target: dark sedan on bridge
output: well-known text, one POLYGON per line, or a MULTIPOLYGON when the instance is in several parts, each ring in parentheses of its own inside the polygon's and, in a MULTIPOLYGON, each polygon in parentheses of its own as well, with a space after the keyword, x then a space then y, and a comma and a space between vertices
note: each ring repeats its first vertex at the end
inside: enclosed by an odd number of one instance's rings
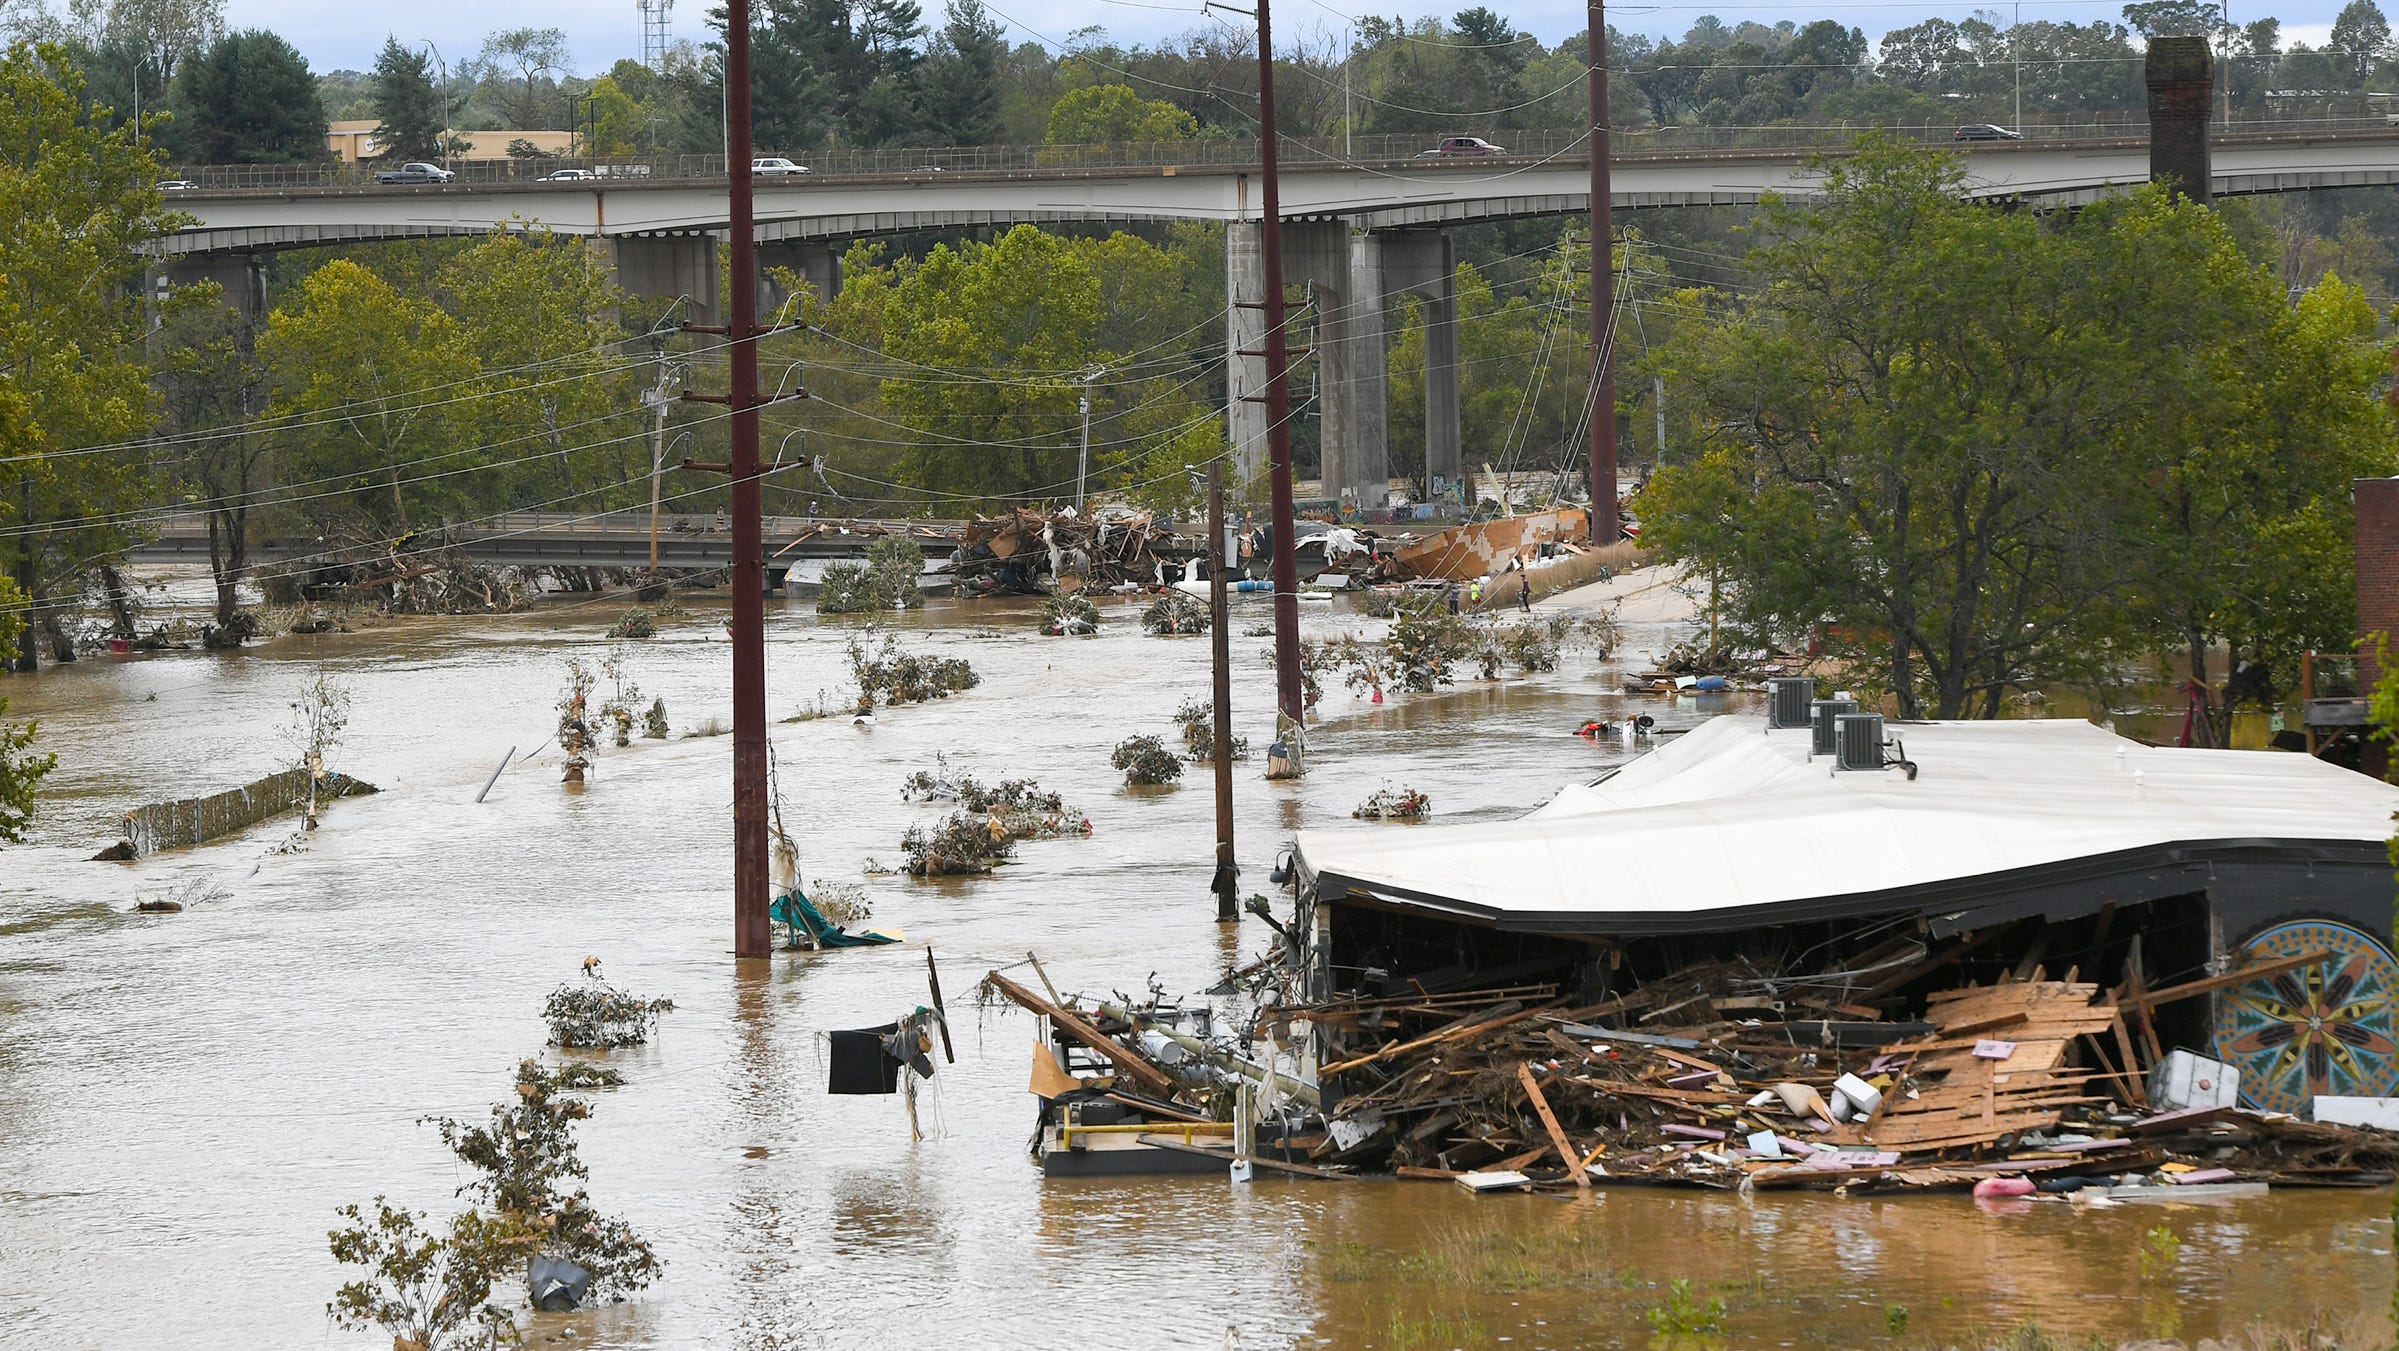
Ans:
POLYGON ((1956 128, 1953 134, 1953 141, 2002 141, 2022 139, 2021 133, 1991 124, 1970 124, 1956 128))

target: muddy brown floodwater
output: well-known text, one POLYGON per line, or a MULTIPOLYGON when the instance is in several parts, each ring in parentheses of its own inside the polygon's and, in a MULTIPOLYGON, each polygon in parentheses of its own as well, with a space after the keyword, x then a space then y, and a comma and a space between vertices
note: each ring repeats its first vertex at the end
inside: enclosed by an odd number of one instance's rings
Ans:
MULTIPOLYGON (((566 794, 551 750, 471 800, 504 751, 546 741, 566 657, 601 658, 618 600, 501 619, 412 622, 222 654, 99 661, 0 683, 61 759, 36 841, 0 854, 0 1347, 233 1349, 389 1344, 330 1330, 323 1307, 341 1276, 325 1251, 335 1206, 381 1194, 419 1209, 446 1209, 461 1174, 422 1116, 480 1117, 543 1039, 540 1000, 594 954, 619 984, 678 1003, 581 1132, 594 1195, 657 1242, 667 1275, 635 1304, 532 1320, 532 1344, 595 1347, 1217 1347, 1238 1327, 1241 1346, 1645 1346, 1672 1279, 1725 1304, 1725 1346, 1903 1346, 2016 1323, 2117 1338, 2371 1313, 2391 1294, 2387 1193, 2285 1192, 2244 1204, 1987 1210, 1956 1196, 1882 1200, 1610 1190, 1592 1203, 1470 1196, 1443 1184, 1172 1179, 1044 1183, 1027 1157, 1029 1018, 966 1004, 980 972, 1037 950, 1063 989, 1196 991, 1271 935, 1212 923, 1208 781, 1134 796, 1105 762, 1128 732, 1168 733, 1172 709, 1207 690, 1206 641, 1149 639, 1119 605, 1097 638, 1039 639, 1021 603, 939 606, 906 622, 910 642, 972 660, 983 686, 860 729, 837 720, 774 727, 783 802, 812 876, 852 877, 934 809, 900 803, 899 782, 942 751, 983 776, 1034 775, 1092 814, 1094 838, 1034 843, 997 876, 936 885, 872 878, 876 922, 906 928, 906 946, 778 956, 743 973, 729 960, 729 738, 687 738, 602 753, 588 792, 566 794), (276 730, 320 665, 356 698, 339 766, 386 791, 337 805, 299 853, 271 853, 288 824, 130 866, 86 862, 131 804, 233 786, 289 762, 276 730), (918 1145, 896 1099, 827 1097, 821 1032, 883 1022, 923 1000, 923 944, 934 945, 956 1012, 959 1060, 931 1085, 918 1145), (129 914, 135 900, 198 879, 229 893, 178 915, 129 914), (2164 1224, 2180 1241, 2172 1265, 2142 1274, 2143 1235, 2164 1224)), ((1618 710, 1615 671, 1583 654, 1556 675, 1369 704, 1333 688, 1304 784, 1268 785, 1248 763, 1236 780, 1245 883, 1258 890, 1291 829, 1337 822, 1385 780, 1429 791, 1438 821, 1514 815, 1624 754, 1569 734, 1582 717, 1618 710)), ((631 676, 668 703, 678 733, 729 712, 722 613, 702 602, 653 641, 623 645, 631 676)), ((769 616, 771 707, 778 717, 844 684, 843 630, 792 604, 769 616)), ((1263 637, 1235 637, 1238 728, 1262 747, 1273 701, 1263 637)), ((1374 626, 1342 612, 1310 610, 1311 630, 1374 626)), ((1633 660, 1674 636, 1652 624, 1631 631, 1633 660)), ((1717 709, 1646 704, 1672 726, 1717 709)), ((1263 603, 1236 606, 1236 631, 1267 622, 1263 603)))

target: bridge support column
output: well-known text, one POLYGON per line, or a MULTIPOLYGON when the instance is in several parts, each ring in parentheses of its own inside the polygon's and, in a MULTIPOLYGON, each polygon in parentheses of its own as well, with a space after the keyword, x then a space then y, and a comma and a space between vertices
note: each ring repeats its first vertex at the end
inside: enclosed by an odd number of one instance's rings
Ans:
POLYGON ((191 286, 203 281, 215 282, 221 290, 221 303, 254 325, 262 322, 267 312, 266 285, 262 258, 255 254, 212 254, 173 258, 155 273, 154 289, 162 300, 167 290, 191 286))
POLYGON ((717 241, 709 235, 627 236, 612 237, 609 241, 617 284, 630 295, 662 299, 687 298, 685 313, 691 323, 722 324, 719 301, 720 281, 717 241))
MULTIPOLYGON (((1383 239, 1371 234, 1355 234, 1341 221, 1286 221, 1284 227, 1284 281, 1305 284, 1313 312, 1321 415, 1319 435, 1321 495, 1361 510, 1384 507, 1388 500, 1388 398, 1383 303, 1385 293, 1383 239)), ((1262 311, 1245 307, 1263 300, 1265 282, 1258 225, 1239 222, 1227 228, 1228 307, 1228 434, 1243 478, 1259 474, 1266 460, 1265 363, 1262 354, 1266 337, 1262 311)), ((1303 345, 1293 334, 1294 364, 1303 345)))
POLYGON ((1253 485, 1264 472, 1268 458, 1269 416, 1266 403, 1267 368, 1265 359, 1266 325, 1261 305, 1265 298, 1261 226, 1253 222, 1235 222, 1227 226, 1227 287, 1226 340, 1227 438, 1232 452, 1236 485, 1253 485))
POLYGON ((1439 487, 1460 483, 1462 465, 1461 405, 1454 251, 1448 233, 1438 230, 1401 230, 1382 235, 1384 279, 1389 293, 1414 292, 1424 298, 1425 352, 1425 449, 1423 490, 1427 497, 1435 496, 1439 487))
POLYGON ((1346 222, 1334 220, 1285 223, 1285 266, 1290 279, 1306 284, 1313 313, 1320 405, 1320 494, 1352 509, 1380 508, 1387 503, 1387 381, 1383 346, 1381 242, 1370 235, 1353 236, 1346 222))
POLYGON ((2150 177, 2201 204, 2212 204, 2212 168, 2208 132, 2212 106, 2212 58, 2205 36, 2157 36, 2149 39, 2144 75, 2150 119, 2150 177))
MULTIPOLYGON (((759 310, 762 315, 778 316, 790 295, 770 274, 779 269, 794 273, 813 290, 818 303, 830 302, 840 292, 842 280, 841 251, 833 245, 822 241, 789 240, 762 242, 758 248, 760 275, 758 280, 759 310)), ((797 318, 797 313, 782 316, 786 322, 797 318)))

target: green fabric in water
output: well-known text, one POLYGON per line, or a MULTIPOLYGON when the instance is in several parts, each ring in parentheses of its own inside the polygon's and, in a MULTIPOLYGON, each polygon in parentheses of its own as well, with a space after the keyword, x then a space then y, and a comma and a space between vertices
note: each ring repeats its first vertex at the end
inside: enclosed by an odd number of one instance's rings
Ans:
POLYGON ((899 941, 889 936, 875 933, 852 935, 830 921, 802 894, 795 891, 775 899, 770 907, 770 918, 787 926, 790 932, 788 947, 796 949, 802 946, 803 937, 813 939, 820 948, 842 948, 888 944, 899 941))

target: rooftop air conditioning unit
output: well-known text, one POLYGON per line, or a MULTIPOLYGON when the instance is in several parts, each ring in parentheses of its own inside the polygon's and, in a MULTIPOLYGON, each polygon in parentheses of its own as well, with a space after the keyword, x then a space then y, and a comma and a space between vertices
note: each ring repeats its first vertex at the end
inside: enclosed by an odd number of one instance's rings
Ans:
POLYGON ((1878 713, 1846 713, 1835 718, 1835 769, 1846 771, 1880 771, 1884 766, 1884 718, 1878 713))
POLYGON ((1836 719, 1842 715, 1857 713, 1859 704, 1853 698, 1816 699, 1811 703, 1812 721, 1812 734, 1811 755, 1830 755, 1834 753, 1836 740, 1836 719))
POLYGON ((1768 729, 1775 730, 1809 727, 1811 721, 1811 704, 1814 698, 1814 681, 1812 677, 1775 677, 1768 680, 1768 729))

